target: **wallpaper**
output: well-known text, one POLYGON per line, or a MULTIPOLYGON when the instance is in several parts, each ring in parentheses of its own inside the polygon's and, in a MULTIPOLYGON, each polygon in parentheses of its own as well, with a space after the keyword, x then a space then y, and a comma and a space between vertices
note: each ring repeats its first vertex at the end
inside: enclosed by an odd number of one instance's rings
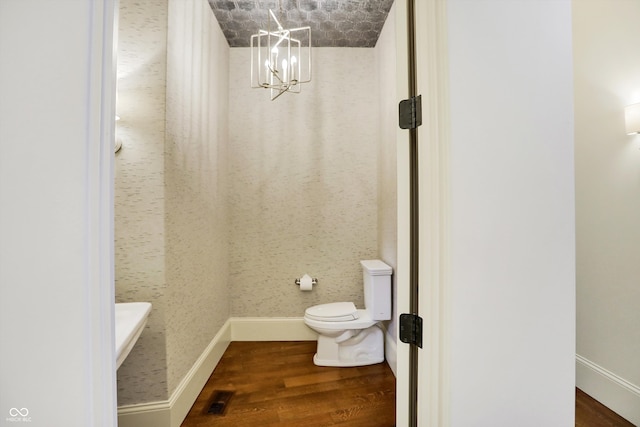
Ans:
POLYGON ((168 286, 166 312, 167 355, 169 392, 173 392, 179 383, 229 317, 228 276, 228 217, 226 157, 228 132, 227 113, 228 47, 206 0, 169 0, 167 82, 167 130, 165 168, 166 185, 166 272, 168 286))
POLYGON ((164 220, 165 214, 164 163, 167 0, 151 0, 142 2, 120 0, 118 51, 118 92, 116 112, 120 119, 117 123, 117 131, 124 147, 115 155, 115 280, 116 302, 146 301, 152 303, 153 307, 146 327, 135 346, 117 373, 119 405, 144 401, 167 400, 165 310, 167 286, 165 264, 166 253, 164 244, 165 236, 164 220))
MULTIPOLYGON (((391 9, 375 49, 376 57, 376 64, 379 93, 380 118, 379 122, 378 169, 378 256, 396 271, 397 265, 397 173, 397 148, 396 133, 398 129, 397 120, 397 111, 398 95, 396 89, 396 63, 395 12, 396 8, 395 3, 391 9)), ((393 310, 394 318, 398 313, 396 302, 397 288, 396 275, 393 275, 393 310)), ((395 320, 391 320, 387 328, 387 333, 396 339, 397 327, 395 320)))
POLYGON ((233 48, 230 54, 229 108, 230 146, 229 170, 231 223, 230 264, 231 310, 233 316, 302 316, 306 307, 319 303, 350 301, 363 308, 361 260, 377 257, 377 174, 378 109, 374 50, 363 48, 318 48, 313 51, 313 82, 303 85, 301 94, 286 94, 271 102, 267 90, 249 88, 250 52, 248 48, 233 48), (306 273, 319 280, 312 292, 301 292, 293 281, 306 273))
POLYGON ((228 278, 228 222, 226 170, 228 48, 205 0, 178 0, 147 2, 122 0, 120 14, 118 125, 124 148, 116 155, 116 298, 118 302, 148 301, 154 304, 147 328, 118 372, 118 404, 122 405, 167 400, 229 316, 228 278))

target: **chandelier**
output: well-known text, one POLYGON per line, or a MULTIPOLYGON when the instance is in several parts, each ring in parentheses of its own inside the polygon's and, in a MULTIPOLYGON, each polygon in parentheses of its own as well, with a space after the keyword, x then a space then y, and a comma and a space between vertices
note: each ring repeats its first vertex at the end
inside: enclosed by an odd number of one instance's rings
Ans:
POLYGON ((251 36, 250 46, 251 52, 251 87, 269 89, 272 101, 286 92, 295 93, 300 93, 302 83, 307 83, 311 81, 311 30, 309 26, 290 29, 284 29, 275 14, 269 9, 267 30, 259 29, 258 33, 251 36))

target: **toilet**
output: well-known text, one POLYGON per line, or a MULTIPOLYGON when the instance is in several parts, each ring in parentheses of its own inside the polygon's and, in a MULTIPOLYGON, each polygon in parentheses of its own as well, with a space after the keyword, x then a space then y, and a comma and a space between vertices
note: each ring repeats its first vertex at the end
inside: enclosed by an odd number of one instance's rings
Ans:
POLYGON ((304 323, 318 333, 317 351, 313 359, 315 365, 322 366, 345 367, 362 366, 384 362, 384 334, 379 325, 379 321, 391 319, 391 282, 392 268, 380 260, 365 260, 360 261, 363 271, 363 280, 365 309, 357 309, 353 302, 338 302, 318 305, 310 307, 305 310, 304 323))

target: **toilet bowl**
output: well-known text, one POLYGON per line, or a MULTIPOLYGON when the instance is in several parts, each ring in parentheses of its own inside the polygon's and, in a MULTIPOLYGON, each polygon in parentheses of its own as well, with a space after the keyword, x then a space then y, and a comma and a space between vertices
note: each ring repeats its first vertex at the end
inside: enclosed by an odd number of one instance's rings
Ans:
POLYGON ((304 323, 318 333, 318 344, 316 353, 313 360, 315 365, 340 367, 361 366, 384 362, 384 335, 379 326, 379 321, 391 319, 391 267, 378 260, 366 260, 361 262, 363 269, 365 304, 365 309, 357 309, 353 302, 340 302, 316 305, 305 310, 304 323))

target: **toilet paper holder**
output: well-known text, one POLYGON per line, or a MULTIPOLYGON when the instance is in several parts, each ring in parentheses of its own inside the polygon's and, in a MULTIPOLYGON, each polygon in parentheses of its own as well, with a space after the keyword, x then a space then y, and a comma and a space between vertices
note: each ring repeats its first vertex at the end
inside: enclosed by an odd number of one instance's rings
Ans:
MULTIPOLYGON (((312 285, 316 286, 318 282, 317 278, 312 278, 312 285)), ((300 286, 300 280, 302 279, 295 279, 295 284, 299 286, 300 286)))

